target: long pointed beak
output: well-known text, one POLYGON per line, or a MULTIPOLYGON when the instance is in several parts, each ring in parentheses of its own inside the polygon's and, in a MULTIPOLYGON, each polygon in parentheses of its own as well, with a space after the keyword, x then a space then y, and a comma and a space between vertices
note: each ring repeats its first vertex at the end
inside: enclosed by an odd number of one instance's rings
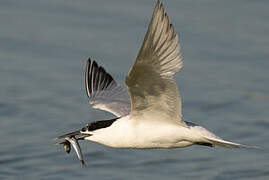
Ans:
POLYGON ((77 135, 81 135, 82 133, 80 131, 79 129, 79 131, 75 131, 70 133, 65 134, 61 136, 54 138, 55 141, 60 139, 63 138, 77 135))

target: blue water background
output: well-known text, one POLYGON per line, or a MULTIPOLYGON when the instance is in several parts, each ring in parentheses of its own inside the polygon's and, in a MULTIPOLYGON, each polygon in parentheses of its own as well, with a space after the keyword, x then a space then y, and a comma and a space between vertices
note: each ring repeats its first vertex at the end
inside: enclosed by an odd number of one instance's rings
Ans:
POLYGON ((44 1, 30 0, 0 0, 0 7, 0 179, 55 179, 59 180, 76 179, 152 179, 156 180, 171 179, 228 180, 232 179, 243 180, 248 179, 265 180, 269 178, 269 37, 269 1, 234 0, 216 1, 165 0, 164 4, 176 31, 180 36, 184 63, 184 67, 175 77, 180 89, 183 101, 183 112, 186 119, 206 127, 225 139, 245 144, 262 146, 260 149, 237 149, 211 148, 195 146, 183 149, 139 150, 113 149, 94 143, 80 143, 88 166, 82 168, 75 154, 67 155, 62 148, 54 145, 53 138, 64 133, 79 129, 87 123, 95 120, 108 119, 114 117, 108 113, 96 110, 90 107, 84 89, 84 68, 88 57, 94 59, 117 79, 123 82, 125 77, 134 61, 141 44, 154 7, 153 0, 48 0, 44 1))

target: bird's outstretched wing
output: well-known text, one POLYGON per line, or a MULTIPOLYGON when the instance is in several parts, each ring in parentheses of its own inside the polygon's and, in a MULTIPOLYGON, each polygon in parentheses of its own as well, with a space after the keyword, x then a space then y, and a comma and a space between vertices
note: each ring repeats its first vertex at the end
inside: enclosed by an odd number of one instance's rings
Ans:
POLYGON ((89 98, 90 104, 95 108, 107 111, 111 113, 112 113, 118 117, 123 116, 129 114, 130 110, 130 102, 128 93, 127 89, 113 79, 111 75, 106 72, 103 67, 99 66, 98 65, 95 61, 90 61, 92 60, 88 59, 86 67, 85 80, 86 91, 87 95, 89 98))
POLYGON ((172 121, 179 121, 183 126, 184 122, 177 119, 181 119, 181 99, 173 76, 183 65, 181 56, 180 47, 178 41, 178 37, 174 32, 173 26, 169 23, 169 19, 163 8, 163 4, 158 1, 155 7, 152 18, 150 23, 141 48, 134 64, 126 77, 126 84, 127 84, 131 100, 131 115, 137 114, 147 113, 164 115, 165 116, 172 121))

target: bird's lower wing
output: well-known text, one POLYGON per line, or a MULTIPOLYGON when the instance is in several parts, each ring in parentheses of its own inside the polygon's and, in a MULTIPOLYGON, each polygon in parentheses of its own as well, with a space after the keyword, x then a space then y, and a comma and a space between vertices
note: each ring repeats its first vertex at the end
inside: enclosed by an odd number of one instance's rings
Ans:
POLYGON ((129 114, 130 110, 130 100, 129 95, 127 89, 113 79, 111 75, 105 71, 103 67, 99 66, 98 65, 95 61, 90 61, 92 60, 88 59, 86 68, 85 79, 86 92, 89 98, 90 104, 95 108, 103 110, 112 113, 118 117, 123 116, 129 114))

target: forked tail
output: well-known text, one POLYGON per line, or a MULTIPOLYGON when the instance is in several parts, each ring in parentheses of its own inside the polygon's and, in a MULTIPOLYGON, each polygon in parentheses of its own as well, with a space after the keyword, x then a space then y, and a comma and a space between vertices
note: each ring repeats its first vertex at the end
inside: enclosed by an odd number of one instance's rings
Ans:
POLYGON ((206 139, 211 143, 214 145, 212 146, 218 146, 230 148, 258 148, 255 146, 250 146, 241 144, 228 141, 226 141, 220 138, 210 137, 203 137, 206 139))
POLYGON ((252 146, 236 143, 224 140, 201 126, 196 125, 188 122, 189 127, 192 129, 201 136, 202 136, 205 142, 197 143, 198 144, 210 146, 212 147, 217 146, 225 147, 230 148, 260 148, 256 146, 252 146))

